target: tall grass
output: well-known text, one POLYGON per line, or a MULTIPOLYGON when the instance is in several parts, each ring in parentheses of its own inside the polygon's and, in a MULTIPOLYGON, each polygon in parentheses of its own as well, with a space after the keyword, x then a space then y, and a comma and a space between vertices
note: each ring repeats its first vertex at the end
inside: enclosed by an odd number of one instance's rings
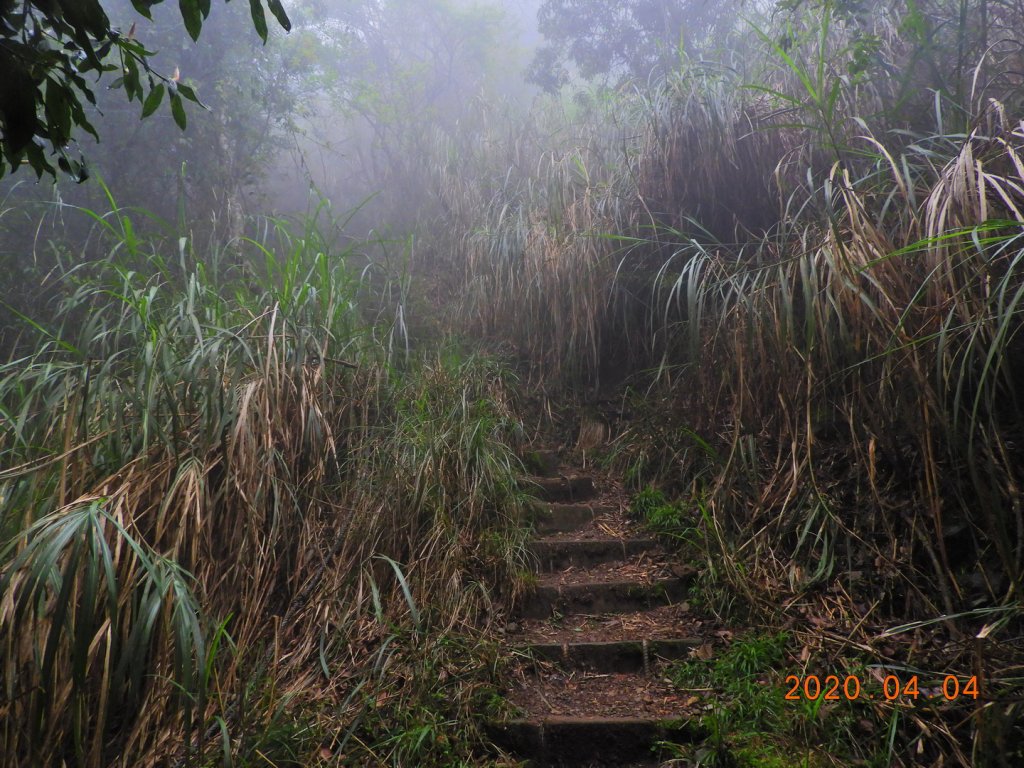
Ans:
MULTIPOLYGON (((258 236, 201 254, 185 236, 154 245, 122 210, 91 217, 108 257, 62 268, 55 303, 21 316, 29 351, 0 367, 0 523, 4 536, 0 598, 5 764, 311 763, 316 757, 360 764, 449 765, 466 759, 478 737, 471 715, 491 700, 487 677, 500 662, 482 631, 517 593, 524 556, 513 447, 520 438, 508 372, 444 349, 422 356, 409 332, 415 282, 436 266, 455 272, 455 280, 430 279, 457 301, 457 328, 501 342, 542 384, 594 391, 619 385, 651 396, 613 446, 637 484, 656 479, 690 491, 709 569, 767 613, 785 613, 818 596, 851 636, 884 622, 906 631, 942 624, 951 671, 982 668, 991 679, 1014 678, 1014 648, 991 643, 1018 630, 1024 562, 1020 307, 1024 294, 1024 138, 1019 7, 987 4, 983 19, 947 2, 886 7, 867 17, 848 4, 816 2, 762 19, 725 43, 719 62, 687 61, 658 81, 541 105, 523 123, 485 105, 466 141, 438 134, 433 147, 444 226, 429 242, 436 259, 419 261, 411 242, 337 245, 312 225, 296 230, 270 220, 258 236)), ((1020 708, 1010 699, 985 706, 977 715, 904 733, 926 761, 965 765, 999 752, 1020 708)), ((888 757, 898 763, 895 713, 888 757)))
MULTIPOLYGON (((638 482, 656 479, 688 489, 705 514, 696 521, 717 551, 708 563, 733 585, 771 611, 821 587, 838 585, 852 597, 842 608, 852 627, 880 618, 942 618, 954 638, 977 632, 985 610, 1003 604, 1018 616, 1024 567, 1024 525, 1021 513, 1021 323, 1024 292, 1024 125, 1021 121, 1019 9, 1002 5, 987 26, 941 2, 917 9, 882 9, 869 20, 827 1, 764 20, 729 45, 721 62, 683 62, 678 71, 646 87, 604 94, 570 119, 542 113, 536 133, 510 131, 507 154, 447 150, 439 188, 465 220, 465 321, 519 349, 548 383, 592 386, 621 382, 659 396, 632 409, 650 412, 649 430, 634 422, 616 441, 615 452, 638 482)), ((962 726, 927 737, 949 756, 982 732, 962 726)), ((1003 620, 984 631, 1013 632, 1003 620)), ((1013 705, 992 709, 1012 720, 1013 705)))
POLYGON ((271 754, 300 763, 312 758, 326 733, 349 728, 349 702, 363 674, 373 676, 373 637, 387 638, 411 625, 419 638, 469 633, 498 576, 514 585, 522 548, 505 531, 518 529, 513 422, 498 373, 458 358, 417 365, 405 357, 403 278, 382 272, 369 242, 336 246, 314 218, 298 228, 267 220, 257 238, 232 243, 220 251, 198 254, 187 237, 158 243, 137 237, 131 216, 116 208, 107 216, 89 212, 110 255, 73 265, 60 274, 59 304, 22 320, 38 341, 29 353, 0 367, 0 525, 8 542, 0 564, 3 764, 136 765, 205 762, 218 753, 229 764, 271 754))

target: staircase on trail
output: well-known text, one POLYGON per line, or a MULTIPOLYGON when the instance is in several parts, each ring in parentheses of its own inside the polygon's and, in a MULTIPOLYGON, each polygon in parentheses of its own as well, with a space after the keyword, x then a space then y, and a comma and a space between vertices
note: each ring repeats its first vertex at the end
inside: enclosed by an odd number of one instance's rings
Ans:
POLYGON ((660 743, 690 743, 697 737, 683 718, 692 712, 691 702, 664 679, 664 664, 684 657, 701 642, 686 635, 686 605, 682 603, 693 576, 692 569, 674 564, 656 540, 640 531, 625 515, 622 494, 609 486, 599 493, 592 476, 564 468, 554 452, 533 452, 530 463, 539 476, 529 479, 529 491, 538 498, 533 517, 534 533, 531 548, 539 567, 535 588, 525 598, 505 637, 508 650, 524 659, 502 691, 517 713, 516 718, 489 726, 495 745, 532 766, 658 766, 660 743))

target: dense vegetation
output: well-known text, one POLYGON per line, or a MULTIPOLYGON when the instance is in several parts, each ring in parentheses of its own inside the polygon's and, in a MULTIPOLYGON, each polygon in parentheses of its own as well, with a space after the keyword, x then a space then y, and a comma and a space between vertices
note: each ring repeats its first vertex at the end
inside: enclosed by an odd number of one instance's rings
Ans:
POLYGON ((132 241, 129 216, 120 213, 108 234, 118 254, 67 270, 67 292, 34 351, 3 366, 4 473, 5 569, 6 760, 140 763, 185 743, 202 756, 217 742, 242 762, 267 749, 282 705, 301 691, 293 717, 317 717, 317 702, 342 686, 332 705, 341 708, 361 674, 370 698, 373 679, 400 662, 396 633, 419 650, 439 645, 463 621, 472 627, 488 596, 472 584, 487 576, 516 584, 514 463, 502 439, 511 429, 502 381, 485 364, 440 350, 415 363, 404 356, 391 278, 359 280, 360 244, 333 249, 312 229, 294 233, 270 221, 262 244, 252 241, 235 254, 208 249, 200 261, 187 238, 170 244, 177 252, 170 263, 152 245, 132 241), (247 731, 264 728, 270 733, 251 742, 247 731), (378 300, 382 316, 363 313, 378 300))
MULTIPOLYGON (((91 74, 116 72, 121 74, 111 87, 123 88, 127 99, 139 101, 144 116, 154 113, 166 95, 174 119, 183 130, 187 123, 184 100, 199 103, 192 86, 180 82, 180 73, 162 73, 152 66, 149 58, 155 54, 135 39, 135 25, 122 30, 113 24, 99 0, 80 0, 76 2, 40 3, 11 0, 0 5, 0 64, 5 74, 0 94, 0 125, 3 129, 0 177, 26 163, 41 177, 44 172, 56 175, 58 169, 82 180, 88 177, 85 164, 67 153, 67 146, 80 129, 98 137, 83 104, 98 105, 91 74)), ((179 9, 182 21, 192 39, 197 39, 211 10, 211 0, 180 0, 179 9)), ((269 32, 263 0, 250 0, 249 4, 253 25, 265 43, 269 32)), ((266 0, 266 5, 282 27, 290 30, 291 24, 280 0, 266 0)), ((152 21, 152 9, 164 0, 131 0, 135 12, 152 21)))
MULTIPOLYGON (((456 79, 417 91, 417 73, 444 47, 397 46, 406 3, 365 3, 327 26, 289 61, 317 61, 281 87, 324 86, 354 131, 367 136, 362 183, 380 182, 383 194, 344 223, 322 207, 299 222, 237 216, 237 199, 260 175, 236 173, 229 226, 209 226, 195 212, 217 208, 217 182, 189 191, 179 168, 163 220, 117 205, 73 213, 86 224, 40 237, 16 188, 0 219, 19 282, 4 297, 3 348, 11 353, 0 370, 0 520, 5 542, 0 583, 3 764, 468 765, 483 761, 478 715, 497 706, 489 687, 499 661, 490 645, 493 625, 524 585, 522 502, 515 485, 523 422, 556 421, 553 401, 606 421, 613 436, 600 457, 638 491, 637 510, 702 564, 701 606, 743 625, 759 627, 746 658, 742 648, 709 666, 683 665, 679 679, 737 686, 736 701, 755 702, 758 677, 780 663, 788 636, 804 668, 861 669, 880 660, 909 670, 982 674, 986 696, 980 701, 924 711, 880 701, 854 713, 805 712, 799 728, 777 725, 789 739, 816 747, 815 760, 829 765, 829 738, 863 746, 869 765, 1015 765, 1024 757, 1021 590, 1024 578, 1024 9, 1018 3, 949 1, 900 4, 807 1, 693 25, 684 48, 675 24, 661 48, 632 52, 616 26, 606 36, 572 25, 572 4, 544 2, 541 17, 553 35, 573 31, 581 45, 560 48, 548 39, 529 70, 552 94, 525 111, 483 75, 495 18, 482 11, 435 4, 417 20, 421 41, 443 40, 452 65, 476 76, 477 99, 457 99, 456 79), (327 74, 324 50, 346 64, 345 78, 327 74)), ((767 704, 713 713, 716 738, 782 723, 787 717, 767 704)), ((258 96, 234 118, 286 127, 295 101, 258 96)), ((656 2, 625 3, 646 35, 657 35, 656 2)), ((213 173, 224 124, 212 123, 213 173)))

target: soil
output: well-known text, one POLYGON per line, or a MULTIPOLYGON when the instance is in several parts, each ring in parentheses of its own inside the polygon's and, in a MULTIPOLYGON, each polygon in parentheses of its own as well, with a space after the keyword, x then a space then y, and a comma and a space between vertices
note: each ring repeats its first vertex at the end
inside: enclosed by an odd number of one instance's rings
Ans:
POLYGON ((657 639, 675 639, 709 636, 718 626, 693 615, 688 604, 683 603, 633 613, 609 615, 575 615, 565 616, 557 620, 547 619, 533 619, 515 623, 508 627, 511 641, 524 644, 535 643, 597 642, 633 640, 638 638, 657 639))
POLYGON ((648 676, 636 674, 605 674, 563 672, 552 665, 549 671, 538 674, 525 674, 519 684, 509 690, 507 697, 512 704, 527 712, 542 712, 552 716, 623 717, 649 717, 659 719, 674 719, 699 715, 705 700, 697 693, 680 691, 656 672, 648 676))
MULTIPOLYGON (((614 508, 616 511, 596 515, 593 520, 572 531, 545 535, 542 539, 552 541, 577 540, 620 540, 628 538, 641 537, 645 535, 643 528, 636 522, 628 518, 622 510, 614 508)), ((601 509, 606 502, 595 502, 588 502, 596 509, 601 509)))
POLYGON ((663 551, 652 552, 648 551, 623 561, 598 564, 587 568, 571 567, 555 573, 542 574, 538 575, 538 584, 542 586, 554 586, 631 581, 641 584, 649 584, 675 576, 671 564, 663 551))
MULTIPOLYGON (((667 663, 658 659, 657 650, 651 651, 649 664, 645 654, 642 672, 632 663, 623 662, 629 651, 586 651, 602 661, 570 663, 569 646, 580 643, 631 642, 665 640, 690 640, 673 653, 708 659, 720 640, 714 635, 719 626, 695 614, 687 603, 659 604, 672 596, 666 591, 662 597, 652 599, 653 608, 637 612, 598 614, 579 613, 590 601, 569 601, 564 617, 540 619, 517 619, 507 624, 505 642, 518 661, 512 664, 501 690, 516 713, 534 728, 549 718, 609 719, 601 734, 623 747, 630 742, 615 735, 626 720, 675 721, 699 717, 711 692, 677 689, 667 677, 667 663), (556 661, 527 652, 529 645, 565 645, 565 656, 556 661)), ((595 518, 571 530, 537 537, 537 542, 602 541, 618 542, 637 540, 630 550, 599 555, 595 559, 616 555, 614 560, 585 566, 577 565, 537 574, 538 587, 595 587, 595 596, 605 583, 628 583, 641 588, 668 580, 682 583, 693 576, 693 569, 678 562, 636 521, 628 516, 628 494, 619 482, 592 467, 568 466, 563 461, 556 472, 562 476, 593 476, 595 496, 577 501, 601 511, 595 518)), ((583 736, 548 743, 542 735, 539 751, 546 754, 539 764, 584 766, 594 744, 570 743, 583 736)), ((653 743, 622 750, 613 763, 618 767, 659 765, 650 759, 653 743)), ((543 558, 542 570, 557 562, 592 562, 581 554, 572 559, 552 555, 543 558)), ((543 731, 531 731, 535 735, 521 744, 527 753, 537 748, 536 734, 543 731)))

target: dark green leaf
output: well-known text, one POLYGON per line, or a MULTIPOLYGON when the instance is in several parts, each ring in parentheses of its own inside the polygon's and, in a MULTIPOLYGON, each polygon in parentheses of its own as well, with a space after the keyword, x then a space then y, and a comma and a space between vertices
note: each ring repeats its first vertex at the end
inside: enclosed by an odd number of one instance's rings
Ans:
POLYGON ((287 31, 291 31, 291 23, 280 0, 267 0, 267 4, 271 12, 277 20, 281 27, 287 31))
POLYGON ((165 90, 165 85, 161 83, 152 88, 145 101, 141 117, 144 118, 148 117, 156 111, 162 102, 165 90))
POLYGON ((80 100, 75 96, 73 91, 67 91, 67 101, 71 116, 72 123, 77 126, 87 121, 87 119, 80 100))
POLYGON ((183 98, 197 104, 202 105, 193 88, 187 85, 178 82, 177 87, 177 91, 181 96, 183 98))
POLYGON ((92 53, 94 54, 78 65, 77 71, 81 73, 90 71, 103 69, 103 61, 109 54, 114 44, 114 39, 110 38, 97 49, 92 53))
POLYGON ((257 32, 264 43, 268 40, 268 28, 265 13, 262 5, 261 0, 249 0, 250 4, 251 14, 254 25, 257 32))
POLYGON ((82 3, 84 14, 89 31, 97 38, 102 38, 106 36, 109 31, 110 25, 110 21, 104 10, 98 0, 76 0, 82 3))
POLYGON ((179 0, 179 9, 187 31, 194 41, 198 39, 202 26, 203 16, 197 0, 179 0))
POLYGON ((48 77, 46 85, 45 113, 51 141, 58 146, 64 144, 70 136, 71 128, 71 117, 65 87, 60 83, 48 77))
POLYGON ((140 81, 140 75, 137 63, 133 58, 129 57, 125 61, 125 67, 124 84, 127 96, 129 100, 142 99, 142 89, 140 81))
POLYGON ((85 181, 89 178, 89 174, 83 162, 70 159, 63 155, 58 158, 58 167, 74 179, 77 183, 81 183, 85 181))
POLYGON ((80 126, 85 130, 99 143, 100 138, 98 133, 94 126, 88 120, 84 120, 80 122, 80 126))
POLYGON ((181 130, 185 130, 187 126, 187 116, 185 112, 183 104, 179 95, 175 93, 171 97, 171 110, 175 121, 181 130))
POLYGON ((33 137, 39 129, 36 112, 38 94, 34 83, 29 73, 19 66, 3 74, 6 81, 0 91, 0 118, 4 125, 4 143, 11 154, 16 154, 32 142, 33 137))
POLYGON ((88 33, 98 38, 104 37, 109 29, 110 22, 98 0, 58 0, 58 4, 65 18, 71 25, 75 32, 75 36, 79 43, 88 43, 87 37, 83 33, 88 33))
MULTIPOLYGON (((88 102, 94 106, 97 104, 96 98, 90 83, 77 74, 72 74, 68 78, 78 92, 85 97, 88 102)), ((71 96, 72 104, 80 104, 80 100, 74 96, 74 90, 70 88, 65 88, 71 96)))
POLYGON ((42 178, 43 173, 49 173, 55 175, 52 166, 47 162, 46 157, 40 145, 30 141, 24 148, 24 152, 29 164, 36 173, 38 179, 42 178))
POLYGON ((152 20, 151 8, 163 0, 132 0, 132 4, 136 11, 146 18, 152 20))
POLYGON ((137 40, 128 40, 123 37, 118 39, 117 44, 125 53, 133 53, 140 57, 145 57, 154 55, 154 51, 149 51, 137 40))

